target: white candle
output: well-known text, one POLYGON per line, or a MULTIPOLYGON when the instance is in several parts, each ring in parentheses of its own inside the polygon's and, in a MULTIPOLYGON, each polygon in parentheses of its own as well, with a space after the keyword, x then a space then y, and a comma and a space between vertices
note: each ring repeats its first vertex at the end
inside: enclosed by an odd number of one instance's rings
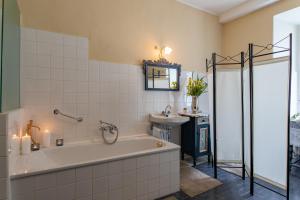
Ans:
POLYGON ((15 134, 14 134, 11 139, 11 143, 10 146, 11 144, 11 149, 12 153, 16 154, 14 153, 19 154, 20 152, 20 147, 21 143, 19 142, 21 142, 20 137, 15 134))
POLYGON ((31 151, 31 135, 30 137, 27 133, 26 135, 22 137, 22 154, 25 155, 30 153, 31 151))
POLYGON ((42 136, 42 143, 43 147, 50 147, 51 134, 50 134, 49 130, 46 129, 43 133, 42 136))

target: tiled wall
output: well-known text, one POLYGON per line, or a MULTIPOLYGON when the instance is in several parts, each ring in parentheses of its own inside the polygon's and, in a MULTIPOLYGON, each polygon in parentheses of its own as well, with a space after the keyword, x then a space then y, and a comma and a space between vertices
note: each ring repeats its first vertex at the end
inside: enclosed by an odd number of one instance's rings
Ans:
POLYGON ((12 192, 14 200, 76 200, 122 200, 136 199, 143 200, 151 200, 179 191, 179 150, 164 152, 155 154, 147 155, 140 157, 132 158, 79 168, 72 169, 46 174, 28 177, 28 178, 17 179, 12 181, 12 192))
POLYGON ((9 169, 9 158, 12 154, 10 152, 10 143, 11 135, 19 133, 22 126, 22 111, 23 110, 19 109, 6 113, 1 113, 0 116, 0 200, 5 200, 10 198, 9 169))
MULTIPOLYGON (((63 136, 67 142, 76 140, 89 139, 99 135, 97 124, 100 119, 106 121, 114 123, 120 128, 121 136, 136 134, 146 133, 149 126, 148 117, 148 113, 160 112, 169 104, 176 108, 182 108, 184 104, 184 89, 180 92, 148 92, 144 90, 144 76, 141 66, 122 64, 117 64, 98 61, 88 60, 88 41, 86 38, 76 37, 26 28, 22 28, 21 34, 22 38, 21 51, 22 56, 21 77, 21 103, 24 110, 25 121, 32 119, 43 129, 50 129, 56 137, 63 136), (81 124, 61 117, 55 117, 53 114, 53 108, 58 108, 62 111, 75 116, 81 116, 85 119, 81 124)), ((181 78, 184 83, 187 73, 183 72, 181 78)))
POLYGON ((7 136, 7 128, 8 130, 7 123, 7 114, 0 114, 0 200, 4 200, 8 199, 8 180, 9 182, 8 176, 9 178, 8 169, 8 160, 7 141, 8 137, 7 136))

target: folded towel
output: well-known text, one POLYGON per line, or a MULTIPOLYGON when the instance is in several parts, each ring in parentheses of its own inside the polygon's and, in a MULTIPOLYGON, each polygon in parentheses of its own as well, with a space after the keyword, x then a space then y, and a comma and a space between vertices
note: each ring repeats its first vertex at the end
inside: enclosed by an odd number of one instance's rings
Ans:
POLYGON ((153 127, 152 134, 153 136, 157 138, 161 138, 161 132, 162 130, 161 129, 157 127, 153 127))
POLYGON ((170 130, 166 129, 159 128, 154 126, 152 131, 152 135, 157 138, 167 141, 170 141, 170 130))

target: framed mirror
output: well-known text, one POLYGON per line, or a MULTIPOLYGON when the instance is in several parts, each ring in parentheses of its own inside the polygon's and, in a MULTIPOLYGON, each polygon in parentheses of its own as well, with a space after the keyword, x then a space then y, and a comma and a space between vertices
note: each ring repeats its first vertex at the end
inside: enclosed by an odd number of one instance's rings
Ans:
POLYGON ((164 59, 161 59, 157 61, 150 61, 152 60, 144 61, 143 60, 143 64, 145 75, 145 90, 167 91, 179 91, 180 89, 180 82, 181 64, 171 63, 164 59))

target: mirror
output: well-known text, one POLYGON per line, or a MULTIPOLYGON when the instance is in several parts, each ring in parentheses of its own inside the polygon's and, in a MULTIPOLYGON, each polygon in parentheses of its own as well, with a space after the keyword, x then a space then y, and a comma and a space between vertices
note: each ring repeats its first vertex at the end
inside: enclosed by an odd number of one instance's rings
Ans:
POLYGON ((181 65, 177 64, 173 64, 164 59, 161 59, 157 61, 144 61, 143 63, 145 74, 145 90, 167 91, 179 91, 180 87, 180 78, 181 65))

